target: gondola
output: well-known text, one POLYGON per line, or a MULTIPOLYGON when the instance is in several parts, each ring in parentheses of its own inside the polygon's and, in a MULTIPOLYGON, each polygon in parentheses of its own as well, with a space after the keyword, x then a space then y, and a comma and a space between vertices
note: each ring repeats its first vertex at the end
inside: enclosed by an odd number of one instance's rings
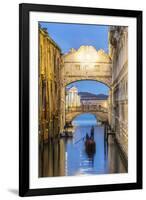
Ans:
POLYGON ((96 150, 96 144, 94 140, 90 138, 88 139, 86 139, 85 143, 85 147, 87 154, 94 154, 96 150))
POLYGON ((96 144, 94 140, 94 128, 93 125, 91 129, 90 138, 87 132, 87 134, 86 134, 85 147, 87 154, 91 154, 90 155, 95 153, 96 149, 96 144))

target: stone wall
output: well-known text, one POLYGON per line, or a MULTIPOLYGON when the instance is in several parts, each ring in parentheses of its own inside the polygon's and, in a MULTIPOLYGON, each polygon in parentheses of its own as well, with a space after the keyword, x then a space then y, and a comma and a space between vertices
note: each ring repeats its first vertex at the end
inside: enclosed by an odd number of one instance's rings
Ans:
POLYGON ((116 135, 117 140, 121 147, 127 159, 128 159, 128 27, 111 26, 109 32, 109 53, 111 57, 112 61, 112 87, 110 96, 111 98, 111 123, 113 128, 115 129, 116 135))
POLYGON ((61 51, 59 47, 57 45, 49 36, 46 30, 44 29, 39 28, 39 134, 41 139, 46 140, 49 138, 54 137, 57 135, 60 130, 60 112, 61 114, 60 107, 61 87, 60 88, 61 72, 61 51))

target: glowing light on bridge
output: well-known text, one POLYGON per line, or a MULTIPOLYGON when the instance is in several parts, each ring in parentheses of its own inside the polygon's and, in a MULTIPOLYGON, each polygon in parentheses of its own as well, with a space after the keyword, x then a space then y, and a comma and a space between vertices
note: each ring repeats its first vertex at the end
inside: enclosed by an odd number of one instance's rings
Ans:
POLYGON ((96 62, 97 60, 98 55, 96 49, 92 46, 81 46, 76 53, 76 55, 75 55, 77 60, 80 62, 85 62, 89 63, 92 62, 96 62))

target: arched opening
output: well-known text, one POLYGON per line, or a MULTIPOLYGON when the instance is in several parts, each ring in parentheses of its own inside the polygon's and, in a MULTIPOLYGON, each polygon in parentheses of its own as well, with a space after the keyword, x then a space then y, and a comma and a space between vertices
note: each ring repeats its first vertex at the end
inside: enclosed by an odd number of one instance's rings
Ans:
MULTIPOLYGON (((71 125, 71 123, 74 117, 81 114, 88 113, 94 114, 97 117, 100 111, 101 121, 106 121, 107 119, 107 114, 109 110, 109 93, 110 89, 106 84, 93 80, 81 80, 79 81, 78 81, 68 84, 65 89, 65 104, 66 122, 69 122, 71 125), (105 117, 106 114, 106 119, 105 117)), ((86 122, 86 118, 85 116, 85 120, 86 122)))
POLYGON ((90 125, 94 126, 97 125, 97 120, 98 120, 96 116, 94 115, 96 114, 87 113, 83 113, 85 114, 80 114, 74 117, 72 121, 72 124, 75 126, 80 126, 81 125, 86 126, 90 125))
POLYGON ((65 85, 65 87, 67 87, 73 84, 76 84, 78 82, 86 82, 84 81, 88 82, 89 85, 91 81, 92 83, 95 82, 93 83, 98 83, 104 85, 106 85, 104 86, 110 89, 110 84, 106 83, 108 82, 103 80, 102 82, 102 80, 90 79, 91 78, 87 79, 85 77, 85 80, 82 76, 82 79, 78 79, 73 81, 73 80, 65 85))

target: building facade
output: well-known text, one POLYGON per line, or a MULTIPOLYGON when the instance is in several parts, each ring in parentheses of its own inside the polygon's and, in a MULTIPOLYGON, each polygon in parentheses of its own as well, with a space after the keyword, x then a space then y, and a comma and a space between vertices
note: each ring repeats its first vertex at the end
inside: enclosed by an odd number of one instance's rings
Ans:
POLYGON ((80 92, 79 94, 81 97, 81 105, 90 105, 98 107, 96 108, 98 109, 103 108, 108 109, 108 96, 103 94, 97 94, 99 95, 87 92, 80 92))
POLYGON ((60 107, 61 89, 60 85, 61 83, 61 51, 57 44, 50 38, 46 29, 43 29, 39 28, 39 133, 40 139, 45 140, 56 136, 60 129, 60 117, 61 109, 60 111, 61 105, 60 107))
POLYGON ((115 129, 116 135, 117 140, 121 147, 128 161, 128 27, 111 26, 109 32, 109 53, 112 60, 112 85, 110 93, 111 117, 111 124, 114 129, 115 129))
POLYGON ((75 107, 79 107, 81 104, 80 100, 80 96, 78 94, 78 89, 74 86, 72 87, 68 90, 67 89, 66 102, 66 109, 69 109, 75 107))

